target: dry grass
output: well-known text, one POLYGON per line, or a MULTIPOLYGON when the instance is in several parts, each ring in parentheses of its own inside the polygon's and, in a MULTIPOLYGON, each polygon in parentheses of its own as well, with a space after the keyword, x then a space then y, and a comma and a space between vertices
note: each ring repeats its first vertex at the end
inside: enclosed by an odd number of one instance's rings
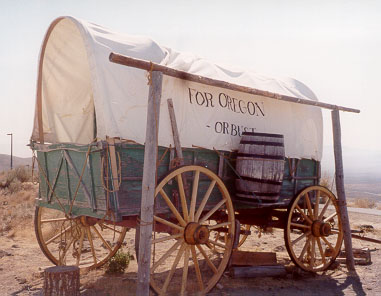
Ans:
POLYGON ((327 188, 327 189, 331 190, 333 179, 333 178, 328 171, 324 171, 321 176, 320 181, 320 185, 327 188))
POLYGON ((367 208, 371 209, 376 207, 376 201, 371 199, 365 198, 357 198, 359 199, 355 199, 354 203, 355 207, 362 208, 367 208))
POLYGON ((0 236, 5 235, 9 237, 24 233, 31 233, 30 228, 31 230, 35 204, 34 201, 37 195, 38 186, 31 183, 21 183, 16 183, 18 187, 16 193, 6 189, 0 190, 0 236))

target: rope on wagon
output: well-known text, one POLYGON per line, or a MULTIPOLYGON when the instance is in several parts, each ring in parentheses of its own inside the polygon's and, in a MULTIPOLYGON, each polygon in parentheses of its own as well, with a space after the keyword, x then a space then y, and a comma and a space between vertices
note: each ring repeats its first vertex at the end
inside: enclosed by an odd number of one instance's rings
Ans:
POLYGON ((35 151, 33 151, 32 154, 32 172, 31 177, 33 186, 34 185, 36 185, 40 182, 38 182, 38 177, 35 182, 34 180, 34 171, 36 158, 35 151))
POLYGON ((150 69, 147 73, 147 78, 148 80, 147 85, 152 85, 152 78, 153 64, 151 60, 150 62, 150 69))

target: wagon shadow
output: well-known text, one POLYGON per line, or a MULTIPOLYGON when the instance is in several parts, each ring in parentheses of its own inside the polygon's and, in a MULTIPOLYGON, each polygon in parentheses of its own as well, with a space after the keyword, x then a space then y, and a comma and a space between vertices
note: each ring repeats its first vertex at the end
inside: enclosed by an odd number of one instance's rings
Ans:
MULTIPOLYGON (((349 276, 345 278, 334 278, 332 273, 319 275, 309 274, 297 275, 289 273, 284 277, 272 278, 268 277, 254 278, 242 278, 236 279, 232 278, 226 274, 222 277, 219 283, 208 295, 214 296, 225 295, 241 295, 280 295, 284 296, 295 295, 345 295, 350 288, 356 295, 361 296, 366 295, 361 280, 358 276, 349 276)), ((81 290, 81 295, 94 295, 98 296, 113 295, 135 295, 137 283, 137 276, 136 272, 128 272, 122 275, 106 275, 108 274, 97 275, 95 281, 87 285, 81 290)), ((151 295, 154 295, 151 290, 151 295)))
POLYGON ((349 289, 359 296, 366 295, 361 280, 358 276, 349 276, 345 278, 334 278, 332 274, 327 274, 317 275, 313 274, 295 275, 289 273, 284 277, 272 278, 268 277, 254 278, 243 278, 235 279, 228 277, 223 277, 218 288, 214 288, 209 295, 213 296, 222 295, 260 295, 280 295, 284 296, 295 295, 346 295, 349 289))

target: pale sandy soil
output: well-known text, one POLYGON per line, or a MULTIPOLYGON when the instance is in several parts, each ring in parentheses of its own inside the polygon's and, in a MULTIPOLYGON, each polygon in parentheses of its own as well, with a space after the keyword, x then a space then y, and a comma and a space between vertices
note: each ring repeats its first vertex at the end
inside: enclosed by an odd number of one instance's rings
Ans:
MULTIPOLYGON (((270 251, 277 252, 278 262, 285 264, 290 272, 286 276, 279 278, 265 278, 233 279, 226 273, 218 284, 209 295, 322 295, 381 295, 381 285, 380 281, 381 269, 381 245, 353 239, 353 244, 355 248, 369 247, 372 251, 372 264, 365 266, 356 265, 359 280, 347 276, 345 265, 337 265, 333 269, 317 275, 297 272, 290 260, 284 247, 283 232, 275 229, 273 233, 264 234, 259 238, 255 230, 240 249, 248 251, 270 251)), ((42 270, 52 265, 40 250, 34 235, 33 227, 30 214, 24 218, 24 223, 18 223, 14 229, 0 233, 0 295, 42 295, 42 270)), ((114 276, 106 275, 104 269, 100 269, 81 274, 81 295, 135 295, 137 276, 137 260, 132 260, 129 267, 123 275, 114 276)), ((365 236, 381 239, 381 216, 350 213, 350 218, 353 229, 359 229, 361 225, 368 224, 373 226, 375 231, 365 236)), ((130 230, 126 235, 124 250, 129 250, 131 254, 135 255, 134 248, 134 242, 135 230, 130 230)), ((4 215, 11 210, 12 202, 4 204, 5 198, 0 196, 0 214, 4 215)), ((20 208, 21 212, 28 209, 20 208)))

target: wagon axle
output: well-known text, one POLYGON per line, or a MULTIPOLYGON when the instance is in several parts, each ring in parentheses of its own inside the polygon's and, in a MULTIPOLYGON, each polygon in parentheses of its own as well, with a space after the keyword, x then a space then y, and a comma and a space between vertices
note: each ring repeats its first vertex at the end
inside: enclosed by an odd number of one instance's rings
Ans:
POLYGON ((331 226, 329 223, 319 220, 314 220, 311 226, 312 234, 316 237, 322 237, 322 236, 326 237, 330 235, 331 233, 331 226))
POLYGON ((187 243, 191 245, 202 244, 204 244, 208 242, 209 236, 209 230, 207 226, 205 225, 200 225, 199 223, 193 222, 189 222, 185 228, 184 233, 184 238, 187 243))

